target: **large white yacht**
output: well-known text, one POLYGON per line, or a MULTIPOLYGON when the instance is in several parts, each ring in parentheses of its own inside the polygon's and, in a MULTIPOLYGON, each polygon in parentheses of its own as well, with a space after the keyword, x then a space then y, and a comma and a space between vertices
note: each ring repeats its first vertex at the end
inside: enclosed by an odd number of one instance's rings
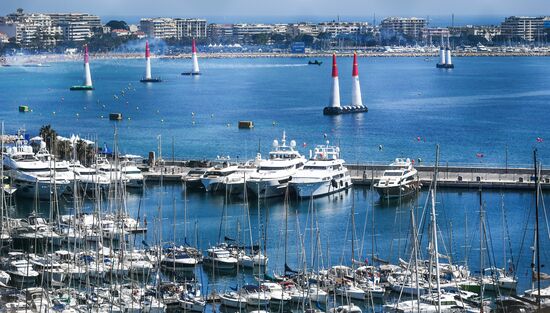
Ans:
POLYGON ((137 166, 135 160, 127 158, 121 161, 120 166, 123 177, 127 180, 126 186, 136 188, 142 188, 144 183, 144 177, 141 171, 137 166))
POLYGON ((417 170, 414 168, 410 159, 396 158, 394 162, 390 164, 390 169, 384 171, 383 176, 373 185, 382 198, 387 199, 397 198, 406 196, 416 192, 421 186, 418 176, 417 170))
POLYGON ((218 191, 227 192, 231 194, 239 194, 243 193, 246 181, 256 170, 261 160, 261 156, 259 153, 254 160, 251 160, 244 163, 234 164, 230 164, 226 162, 217 165, 208 169, 201 178, 202 183, 207 191, 218 191))
POLYGON ((314 149, 313 154, 310 150, 310 158, 305 164, 303 168, 297 171, 290 182, 290 187, 294 189, 299 197, 317 197, 341 191, 347 189, 352 185, 350 173, 344 165, 345 161, 340 158, 340 147, 330 146, 328 140, 326 145, 319 145, 314 149))
POLYGON ((6 148, 6 151, 3 155, 3 166, 8 170, 8 174, 12 179, 17 189, 17 194, 26 197, 34 198, 37 197, 44 200, 49 199, 54 192, 58 195, 65 193, 70 183, 69 180, 62 178, 55 173, 57 166, 53 166, 51 161, 47 161, 39 159, 34 154, 31 146, 21 137, 16 141, 14 145, 6 148))
POLYGON ((201 178, 201 182, 207 192, 215 192, 217 191, 224 192, 226 188, 226 180, 228 176, 234 173, 238 170, 238 166, 236 163, 232 163, 225 161, 208 168, 207 170, 201 178))
POLYGON ((97 170, 98 169, 90 168, 84 166, 78 162, 70 163, 70 167, 74 174, 77 181, 78 186, 82 191, 86 192, 105 191, 109 189, 110 184, 110 180, 108 176, 104 173, 97 170))
POLYGON ((63 160, 56 160, 55 156, 50 153, 46 148, 46 143, 42 141, 39 149, 35 156, 39 160, 48 163, 57 180, 66 180, 70 183, 66 190, 67 193, 72 192, 73 183, 76 178, 73 171, 70 168, 70 162, 63 160))
POLYGON ((107 160, 106 156, 97 156, 95 163, 91 165, 91 168, 95 169, 104 174, 108 177, 111 183, 127 183, 128 179, 122 172, 120 166, 116 166, 107 160))
POLYGON ((283 131, 283 135, 280 145, 277 140, 273 140, 273 148, 267 160, 261 160, 256 172, 252 173, 246 183, 247 188, 258 197, 272 197, 285 195, 289 182, 299 169, 302 168, 306 160, 296 149, 296 143, 293 139, 288 146, 286 140, 286 135, 283 131))

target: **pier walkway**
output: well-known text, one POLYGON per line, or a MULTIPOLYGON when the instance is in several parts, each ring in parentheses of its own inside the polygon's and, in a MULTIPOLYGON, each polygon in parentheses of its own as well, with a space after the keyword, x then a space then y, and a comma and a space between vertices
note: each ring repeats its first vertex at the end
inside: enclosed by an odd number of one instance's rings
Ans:
MULTIPOLYGON (((526 166, 512 166, 507 168, 494 166, 478 165, 461 165, 441 164, 439 167, 438 186, 442 188, 465 188, 502 189, 517 190, 534 188, 534 176, 533 169, 526 166)), ((191 168, 197 165, 207 166, 210 162, 200 161, 165 161, 163 165, 149 166, 145 165, 140 166, 147 181, 158 182, 161 178, 166 182, 179 182, 191 168)), ((378 163, 368 164, 347 164, 354 184, 358 185, 369 186, 380 178, 389 166, 378 163)), ((434 169, 433 165, 420 165, 415 167, 418 171, 418 176, 424 187, 429 186, 432 180, 434 169)), ((543 169, 541 173, 541 188, 550 190, 550 169, 543 169)))

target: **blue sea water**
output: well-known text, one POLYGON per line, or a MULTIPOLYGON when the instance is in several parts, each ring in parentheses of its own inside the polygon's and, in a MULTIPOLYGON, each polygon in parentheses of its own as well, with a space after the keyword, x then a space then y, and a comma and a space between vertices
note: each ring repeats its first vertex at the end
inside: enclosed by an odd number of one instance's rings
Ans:
MULTIPOLYGON (((41 125, 50 124, 62 135, 78 134, 112 146, 115 123, 107 119, 110 112, 122 112, 125 121, 116 123, 121 151, 143 155, 158 148, 158 135, 162 136, 164 156, 172 154, 172 138, 175 143, 174 156, 188 158, 214 158, 219 155, 229 155, 234 158, 252 158, 258 150, 266 154, 272 140, 281 136, 283 130, 302 147, 323 143, 325 133, 331 141, 340 145, 347 161, 389 161, 401 155, 428 161, 434 159, 435 144, 441 144, 441 159, 447 162, 504 164, 507 150, 509 164, 531 164, 532 149, 536 147, 543 161, 548 157, 550 130, 547 125, 550 114, 550 67, 545 57, 455 58, 456 68, 452 70, 439 70, 435 68, 436 59, 412 58, 359 58, 363 101, 370 111, 363 115, 322 116, 322 108, 328 104, 330 85, 330 60, 326 57, 322 66, 308 66, 303 58, 247 59, 200 59, 203 76, 193 77, 180 76, 181 72, 190 70, 190 60, 153 60, 153 74, 163 77, 163 83, 146 85, 138 82, 144 71, 144 60, 91 60, 95 90, 91 92, 68 91, 69 86, 82 83, 82 64, 78 62, 53 63, 51 67, 35 68, 8 67, 0 69, 0 82, 3 91, 0 118, 5 121, 7 131, 12 133, 24 125, 30 134, 36 134, 41 125), (253 120, 256 127, 251 130, 238 130, 238 120, 253 120), (22 104, 28 105, 34 112, 21 114, 17 109, 22 104), (484 153, 484 158, 478 159, 475 153, 484 153), (536 137, 548 140, 538 144, 536 137)), ((351 58, 339 58, 342 104, 350 103, 351 58)))
MULTIPOLYGON (((441 144, 441 160, 458 163, 483 163, 504 165, 507 149, 509 163, 530 166, 533 148, 537 147, 543 163, 548 160, 550 83, 550 68, 546 58, 473 58, 455 58, 456 69, 447 71, 435 69, 435 59, 413 58, 359 58, 363 100, 370 110, 365 115, 322 116, 322 108, 328 103, 330 84, 330 60, 324 57, 322 66, 306 66, 307 59, 200 59, 202 77, 184 77, 179 74, 190 69, 190 60, 153 60, 153 74, 163 77, 163 83, 147 85, 139 83, 143 70, 143 60, 92 60, 91 67, 96 90, 89 92, 68 91, 69 86, 82 83, 82 64, 78 62, 55 63, 43 68, 0 67, 2 94, 0 117, 10 134, 23 126, 34 136, 42 124, 51 124, 62 135, 78 134, 112 146, 115 124, 122 152, 141 154, 157 150, 158 135, 162 135, 163 156, 170 158, 173 137, 175 156, 186 158, 213 158, 220 155, 251 159, 259 149, 266 154, 273 140, 286 131, 288 137, 309 148, 328 139, 340 145, 347 162, 372 161, 388 162, 401 155, 430 161, 434 159, 435 144, 441 144), (238 120, 253 120, 256 126, 253 130, 237 130, 238 120), (118 123, 107 120, 110 112, 121 112, 125 119, 118 123), (21 104, 29 105, 33 112, 18 113, 21 104), (480 152, 486 156, 481 160, 475 156, 480 152), (536 137, 548 139, 538 144, 536 137)), ((383 203, 369 190, 357 187, 356 191, 315 200, 322 247, 312 254, 309 201, 291 200, 288 210, 288 264, 294 268, 301 268, 299 237, 303 238, 307 264, 311 265, 311 254, 318 255, 324 266, 351 262, 350 209, 355 202, 356 244, 355 259, 371 258, 372 251, 381 258, 396 262, 398 258, 409 259, 409 210, 414 207, 419 217, 427 196, 425 191, 415 200, 399 203, 383 203)), ((534 198, 530 191, 507 192, 485 191, 483 195, 491 240, 486 263, 508 268, 511 262, 520 281, 519 291, 530 288, 531 247, 533 242, 534 198)), ((477 192, 468 190, 441 190, 438 194, 438 214, 441 250, 453 255, 453 263, 468 263, 473 272, 479 271, 479 201, 477 192)), ((248 229, 242 218, 243 200, 231 198, 226 206, 223 196, 189 191, 187 200, 188 214, 188 237, 193 243, 196 224, 199 247, 205 249, 225 235, 236 237, 236 223, 241 220, 242 229, 248 229)), ((184 195, 179 184, 150 187, 142 193, 129 193, 126 205, 131 215, 149 219, 149 231, 144 239, 151 244, 159 240, 156 231, 162 223, 163 239, 172 241, 174 222, 176 242, 183 242, 184 195), (159 223, 161 198, 163 213, 159 223)), ((258 224, 267 228, 267 251, 270 258, 269 271, 282 271, 284 262, 283 252, 285 208, 281 199, 250 203, 253 239, 259 238, 258 224)), ((227 289, 242 281, 253 281, 252 272, 241 278, 198 271, 206 291, 227 289)), ((339 58, 342 103, 350 103, 351 58, 339 58)), ((541 258, 543 265, 549 261, 550 242, 547 228, 541 228, 541 258)), ((26 216, 33 208, 33 202, 18 199, 16 208, 10 212, 10 216, 26 216)), ((71 201, 61 201, 60 210, 65 213, 74 211, 71 201)), ((423 254, 426 250, 427 225, 424 229, 423 254)), ((87 201, 84 210, 91 211, 94 203, 87 201)), ((43 203, 40 210, 46 214, 50 204, 43 203)))

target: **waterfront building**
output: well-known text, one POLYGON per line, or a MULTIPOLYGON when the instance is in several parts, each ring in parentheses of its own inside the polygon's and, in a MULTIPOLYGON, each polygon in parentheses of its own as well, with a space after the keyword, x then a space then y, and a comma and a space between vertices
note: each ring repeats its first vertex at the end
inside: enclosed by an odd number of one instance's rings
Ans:
POLYGON ((103 26, 101 23, 99 16, 86 13, 49 13, 46 15, 50 16, 53 25, 61 28, 64 41, 73 42, 81 42, 93 36, 94 34, 103 32, 103 26))
POLYGON ((381 32, 388 35, 395 35, 400 34, 408 36, 416 39, 420 39, 421 34, 422 30, 427 27, 427 23, 426 19, 413 17, 408 18, 398 17, 390 17, 383 19, 380 25, 381 32))
POLYGON ((226 39, 232 39, 233 37, 233 24, 223 24, 211 23, 213 24, 208 24, 207 29, 207 36, 215 40, 226 39))
POLYGON ((175 20, 177 32, 175 37, 179 39, 184 38, 205 38, 207 35, 207 21, 204 19, 199 19, 195 18, 187 19, 177 18, 175 20))
POLYGON ((142 18, 140 21, 140 28, 148 37, 162 39, 177 38, 177 26, 175 20, 171 18, 142 18))
POLYGON ((298 23, 290 24, 288 28, 288 31, 290 35, 294 37, 302 35, 307 35, 311 36, 316 37, 320 34, 320 29, 317 24, 311 23, 306 23, 302 22, 304 23, 298 23))
POLYGON ((544 25, 545 21, 549 21, 550 17, 538 17, 516 16, 512 16, 506 18, 501 24, 501 34, 509 40, 519 39, 528 42, 541 41, 545 35, 544 29, 544 25))
POLYGON ((26 48, 47 47, 56 45, 62 36, 62 31, 60 27, 56 26, 48 15, 44 14, 11 14, 0 23, 0 32, 4 33, 11 38, 15 37, 15 42, 26 48))
POLYGON ((276 34, 279 34, 284 35, 288 33, 289 29, 289 24, 275 24, 274 23, 272 32, 276 34))
POLYGON ((269 34, 273 33, 274 26, 270 24, 233 24, 233 35, 237 40, 242 41, 246 38, 256 35, 265 34, 269 34))
POLYGON ((323 22, 318 24, 318 28, 320 32, 330 34, 333 39, 339 35, 344 35, 361 34, 366 32, 369 26, 367 22, 337 22, 333 21, 331 22, 323 22))

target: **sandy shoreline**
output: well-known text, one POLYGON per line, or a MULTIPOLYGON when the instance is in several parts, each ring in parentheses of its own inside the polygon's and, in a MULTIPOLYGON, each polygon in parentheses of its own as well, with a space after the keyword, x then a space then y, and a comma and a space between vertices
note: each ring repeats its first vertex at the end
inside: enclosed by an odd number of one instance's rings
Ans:
MULTIPOLYGON (((331 56, 333 52, 322 52, 302 54, 250 52, 228 53, 200 53, 200 58, 226 59, 243 58, 294 58, 311 59, 331 56)), ((49 54, 47 55, 36 55, 14 56, 3 57, 1 63, 5 66, 13 65, 38 64, 57 62, 80 61, 81 55, 49 54)), ((550 56, 550 52, 466 52, 457 51, 453 52, 453 57, 531 57, 550 56)), ((438 53, 426 52, 359 52, 358 57, 412 57, 416 58, 421 57, 427 58, 438 57, 438 53)), ((90 55, 92 59, 102 60, 111 59, 138 59, 143 58, 143 53, 99 53, 90 55)), ((155 56, 152 58, 165 59, 189 59, 192 55, 188 53, 184 54, 155 56)), ((352 52, 339 52, 337 56, 352 56, 352 52)))

